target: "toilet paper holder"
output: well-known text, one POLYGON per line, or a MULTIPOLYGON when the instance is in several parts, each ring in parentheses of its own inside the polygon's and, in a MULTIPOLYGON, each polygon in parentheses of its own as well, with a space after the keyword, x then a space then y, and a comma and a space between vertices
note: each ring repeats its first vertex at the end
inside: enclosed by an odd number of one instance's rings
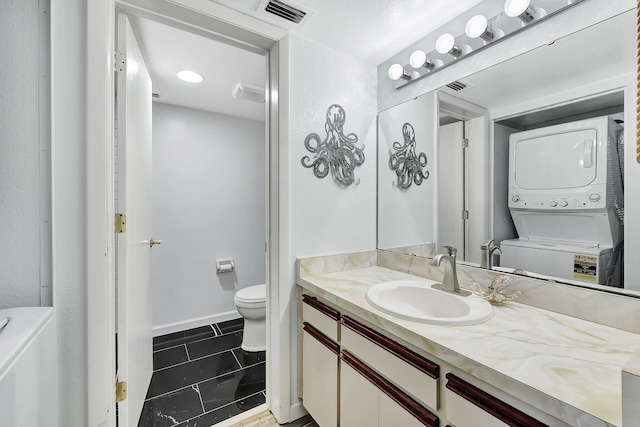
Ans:
POLYGON ((216 269, 217 273, 224 273, 233 272, 235 268, 233 258, 228 258, 230 259, 222 259, 216 260, 216 269))

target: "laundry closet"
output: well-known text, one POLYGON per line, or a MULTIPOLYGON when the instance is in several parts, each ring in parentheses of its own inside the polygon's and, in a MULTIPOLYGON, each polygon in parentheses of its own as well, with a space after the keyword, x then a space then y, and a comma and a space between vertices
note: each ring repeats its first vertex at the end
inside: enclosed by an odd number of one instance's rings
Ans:
POLYGON ((623 283, 624 168, 623 111, 623 95, 616 92, 568 103, 564 105, 532 112, 496 122, 495 146, 500 147, 499 160, 495 162, 495 181, 507 182, 507 191, 498 196, 494 209, 502 213, 501 217, 505 219, 507 210, 513 224, 497 224, 500 235, 493 234, 500 246, 500 266, 578 282, 621 287, 623 283))

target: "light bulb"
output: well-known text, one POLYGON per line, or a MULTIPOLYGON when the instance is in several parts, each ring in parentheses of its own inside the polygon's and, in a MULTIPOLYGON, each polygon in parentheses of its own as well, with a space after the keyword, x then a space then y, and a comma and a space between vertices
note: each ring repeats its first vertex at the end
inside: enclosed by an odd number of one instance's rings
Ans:
POLYGON ((529 9, 530 5, 530 0, 506 0, 504 7, 505 14, 510 17, 517 17, 524 13, 529 9))
POLYGON ((184 70, 177 73, 177 77, 186 82, 193 83, 201 83, 204 79, 204 77, 198 73, 197 73, 193 71, 186 70, 184 70))
POLYGON ((460 48, 455 42, 454 36, 448 33, 444 33, 438 38, 436 42, 436 50, 441 54, 450 54, 457 58, 462 54, 462 50, 460 48))
POLYGON ((505 14, 510 17, 518 17, 524 24, 528 23, 532 21, 536 18, 542 17, 546 15, 546 11, 541 8, 535 8, 531 6, 531 0, 506 0, 504 7, 505 14))
POLYGON ((410 74, 404 69, 402 65, 396 63, 391 65, 388 70, 388 76, 391 80, 396 81, 400 79, 410 80, 411 78, 410 74))
MULTIPOLYGON (((469 19, 466 25, 465 30, 466 35, 471 39, 480 38, 488 43, 495 39, 500 38, 504 36, 504 32, 499 29, 490 28, 488 19, 482 15, 476 15, 469 19)), ((464 51, 464 46, 462 50, 464 51)))
POLYGON ((412 53, 410 57, 409 62, 412 67, 417 69, 421 68, 425 68, 428 70, 432 70, 435 66, 432 60, 428 58, 425 52, 421 50, 417 50, 412 53))
POLYGON ((465 32, 468 37, 473 39, 481 37, 486 41, 493 39, 493 34, 488 27, 488 20, 482 15, 476 15, 469 19, 467 23, 465 28, 465 32))

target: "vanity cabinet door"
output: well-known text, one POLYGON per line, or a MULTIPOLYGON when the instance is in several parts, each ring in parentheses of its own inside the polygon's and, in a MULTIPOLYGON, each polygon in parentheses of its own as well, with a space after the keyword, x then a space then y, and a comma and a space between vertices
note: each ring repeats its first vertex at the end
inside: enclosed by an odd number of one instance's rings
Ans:
POLYGON ((347 316, 342 316, 341 346, 380 373, 386 378, 423 404, 435 410, 439 408, 438 390, 439 386, 439 366, 416 353, 397 343, 391 339, 347 316))
POLYGON ((537 420, 482 390, 472 385, 449 372, 446 376, 447 380, 446 412, 448 420, 457 427, 475 427, 479 426, 488 427, 548 427, 543 423, 537 420))
POLYGON ((339 364, 339 346, 307 322, 304 322, 303 327, 302 361, 303 397, 303 405, 320 427, 336 427, 338 420, 338 386, 339 364))
POLYGON ((437 417, 355 356, 343 349, 341 356, 341 427, 399 427, 438 427, 439 422, 437 417))
POLYGON ((383 393, 380 393, 379 408, 379 420, 378 427, 423 427, 426 425, 433 425, 431 424, 425 424, 408 412, 395 401, 383 393))
POLYGON ((340 427, 349 427, 378 426, 378 407, 379 391, 376 386, 344 362, 341 366, 340 379, 340 427))

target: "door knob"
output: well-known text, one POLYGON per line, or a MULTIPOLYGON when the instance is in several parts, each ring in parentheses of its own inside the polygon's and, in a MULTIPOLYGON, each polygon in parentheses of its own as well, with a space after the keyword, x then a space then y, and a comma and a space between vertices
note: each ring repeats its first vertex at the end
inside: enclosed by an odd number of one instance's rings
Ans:
POLYGON ((154 247, 152 246, 157 245, 161 244, 161 240, 155 240, 151 238, 150 237, 149 242, 150 247, 154 247))

